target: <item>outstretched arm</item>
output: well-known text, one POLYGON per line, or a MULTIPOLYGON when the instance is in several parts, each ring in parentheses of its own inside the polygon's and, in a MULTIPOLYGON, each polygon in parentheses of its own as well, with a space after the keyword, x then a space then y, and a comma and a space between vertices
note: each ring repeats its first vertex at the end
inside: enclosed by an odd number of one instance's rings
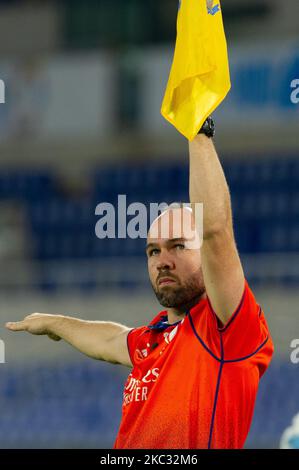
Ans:
POLYGON ((203 202, 203 241, 201 249, 202 269, 207 294, 211 302, 213 309, 222 323, 226 324, 241 300, 245 284, 244 274, 234 238, 230 194, 224 173, 212 140, 204 135, 200 134, 194 140, 189 142, 190 168, 190 176, 189 187, 191 203, 203 202))
POLYGON ((70 344, 86 355, 96 359, 105 361, 116 364, 120 364, 132 367, 127 347, 127 334, 131 329, 118 323, 99 321, 86 321, 71 317, 60 315, 55 315, 35 313, 25 317, 23 321, 6 323, 6 327, 12 331, 26 331, 32 334, 39 335, 47 335, 52 339, 56 341, 63 339, 70 344))

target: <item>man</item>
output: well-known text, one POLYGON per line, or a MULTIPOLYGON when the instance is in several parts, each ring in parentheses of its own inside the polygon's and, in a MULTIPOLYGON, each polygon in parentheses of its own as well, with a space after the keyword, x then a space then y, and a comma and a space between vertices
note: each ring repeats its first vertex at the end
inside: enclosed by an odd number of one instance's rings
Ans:
POLYGON ((211 120, 207 120, 197 137, 189 143, 190 163, 190 203, 203 203, 202 243, 194 244, 200 233, 196 218, 192 218, 194 230, 193 242, 185 222, 191 214, 187 209, 171 209, 163 214, 153 223, 148 234, 147 249, 149 277, 158 300, 165 308, 148 325, 132 329, 112 322, 89 322, 58 315, 32 314, 20 322, 6 324, 13 331, 27 331, 34 334, 46 334, 56 341, 62 338, 84 353, 97 359, 133 367, 124 389, 122 419, 114 448, 239 448, 243 447, 251 422, 259 380, 269 363, 273 352, 273 345, 263 313, 246 281, 234 239, 229 189, 212 141, 211 120), (168 224, 169 230, 166 238, 164 227, 168 224))

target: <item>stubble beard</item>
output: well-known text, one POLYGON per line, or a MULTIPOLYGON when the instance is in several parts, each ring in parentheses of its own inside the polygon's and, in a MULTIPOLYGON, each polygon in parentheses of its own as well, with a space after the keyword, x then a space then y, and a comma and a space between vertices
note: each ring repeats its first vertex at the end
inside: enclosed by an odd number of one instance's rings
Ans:
POLYGON ((175 286, 170 285, 166 286, 161 289, 157 288, 156 286, 152 286, 158 301, 163 307, 170 308, 174 308, 180 311, 186 312, 188 310, 198 303, 198 302, 205 292, 205 288, 202 276, 202 272, 200 275, 197 275, 187 281, 184 285, 180 284, 175 286))

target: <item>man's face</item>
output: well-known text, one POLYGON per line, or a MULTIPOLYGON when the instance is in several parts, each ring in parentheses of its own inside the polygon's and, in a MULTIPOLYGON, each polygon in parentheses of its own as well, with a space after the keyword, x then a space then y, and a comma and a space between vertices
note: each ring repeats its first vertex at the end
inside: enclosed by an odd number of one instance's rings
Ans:
POLYGON ((195 228, 194 220, 191 213, 188 209, 175 208, 177 209, 171 209, 164 213, 153 222, 148 234, 146 253, 147 253, 149 277, 154 291, 161 305, 168 308, 176 308, 183 311, 197 303, 200 297, 204 294, 205 290, 201 266, 201 258, 198 234, 195 228))

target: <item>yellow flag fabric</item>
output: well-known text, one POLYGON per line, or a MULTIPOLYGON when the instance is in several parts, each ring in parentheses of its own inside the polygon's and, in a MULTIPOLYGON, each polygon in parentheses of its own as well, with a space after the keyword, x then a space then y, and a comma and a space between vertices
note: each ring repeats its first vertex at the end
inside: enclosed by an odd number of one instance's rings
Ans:
POLYGON ((216 108, 225 97, 230 89, 230 76, 226 40, 223 25, 220 0, 181 0, 177 20, 177 36, 173 61, 167 86, 160 113, 187 138, 193 140, 205 120, 216 108))

